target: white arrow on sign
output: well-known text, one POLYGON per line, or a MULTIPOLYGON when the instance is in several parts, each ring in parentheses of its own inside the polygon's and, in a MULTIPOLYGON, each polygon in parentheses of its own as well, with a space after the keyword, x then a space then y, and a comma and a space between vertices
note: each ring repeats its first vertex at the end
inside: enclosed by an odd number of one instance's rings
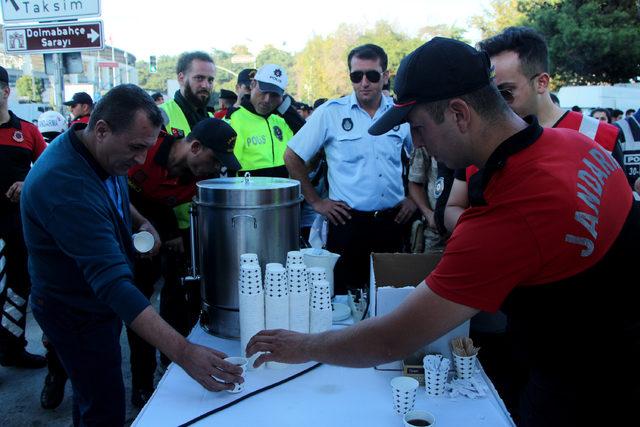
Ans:
POLYGON ((88 35, 87 33, 87 38, 89 38, 92 43, 101 36, 99 35, 101 34, 97 33, 94 29, 91 29, 91 31, 88 35))

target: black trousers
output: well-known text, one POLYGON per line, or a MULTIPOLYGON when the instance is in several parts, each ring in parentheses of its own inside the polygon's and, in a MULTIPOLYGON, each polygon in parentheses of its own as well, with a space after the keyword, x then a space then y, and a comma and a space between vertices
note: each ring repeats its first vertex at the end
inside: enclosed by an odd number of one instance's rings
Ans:
POLYGON ((369 288, 370 256, 372 252, 382 253, 389 252, 393 253, 402 251, 404 238, 410 224, 397 224, 394 220, 399 210, 398 207, 383 211, 371 212, 350 211, 352 218, 344 224, 333 225, 329 223, 326 249, 341 255, 334 269, 334 287, 336 295, 345 294, 348 289, 354 289, 369 288))
POLYGON ((27 263, 27 252, 23 235, 19 207, 0 213, 0 238, 4 243, 4 247, 0 251, 0 352, 7 353, 20 351, 26 346, 25 333, 27 304, 31 286, 27 263))
POLYGON ((64 306, 53 300, 46 300, 31 297, 31 303, 33 315, 57 353, 65 370, 69 375, 73 388, 73 426, 123 426, 125 422, 125 391, 122 377, 121 362, 121 350, 119 340, 123 321, 114 314, 98 314, 64 306))

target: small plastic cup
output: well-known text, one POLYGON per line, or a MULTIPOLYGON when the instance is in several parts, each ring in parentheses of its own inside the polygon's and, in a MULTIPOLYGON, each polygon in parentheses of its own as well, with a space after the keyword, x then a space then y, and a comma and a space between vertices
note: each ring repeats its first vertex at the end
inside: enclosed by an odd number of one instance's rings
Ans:
POLYGON ((460 356, 453 354, 456 373, 457 378, 465 380, 472 378, 475 372, 476 368, 476 363, 477 355, 469 356, 460 356))
MULTIPOLYGON (((243 357, 228 357, 224 359, 224 360, 242 368, 241 376, 243 376, 247 369, 248 359, 243 357)), ((234 383, 234 388, 231 390, 226 390, 230 393, 238 393, 244 390, 244 383, 240 384, 238 383, 234 383)))
POLYGON ((403 418, 404 426, 407 427, 426 426, 430 426, 432 427, 436 425, 435 418, 432 414, 426 411, 422 410, 413 410, 406 413, 403 418))
POLYGON ((142 231, 137 233, 132 236, 133 240, 133 244, 136 250, 140 253, 147 253, 152 250, 155 242, 153 235, 149 232, 145 231, 142 231))
POLYGON ((397 414, 403 415, 412 410, 415 404, 416 393, 420 383, 414 378, 403 376, 392 378, 391 383, 394 405, 394 409, 397 414))

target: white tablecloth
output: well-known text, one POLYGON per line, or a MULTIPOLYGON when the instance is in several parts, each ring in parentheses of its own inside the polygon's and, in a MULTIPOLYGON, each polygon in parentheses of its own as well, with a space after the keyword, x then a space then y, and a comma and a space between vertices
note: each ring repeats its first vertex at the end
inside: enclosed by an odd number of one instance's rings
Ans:
MULTIPOLYGON (((402 373, 376 370, 372 368, 358 369, 323 365, 291 381, 261 393, 202 420, 196 426, 249 426, 272 427, 295 426, 359 426, 402 427, 402 418, 393 411, 390 380, 402 373)), ((256 390, 283 379, 314 365, 310 363, 302 365, 291 365, 284 370, 262 369, 245 373, 245 390, 238 394, 208 392, 192 379, 176 364, 170 365, 152 397, 135 420, 133 427, 148 427, 177 426, 256 390)), ((415 409, 424 409, 434 414, 438 427, 480 426, 497 427, 513 425, 501 401, 486 376, 480 372, 492 391, 486 398, 475 399, 439 397, 427 397, 422 386, 418 392, 415 409)), ((240 355, 239 340, 227 340, 212 336, 196 326, 189 337, 190 341, 218 349, 230 355, 240 355)))

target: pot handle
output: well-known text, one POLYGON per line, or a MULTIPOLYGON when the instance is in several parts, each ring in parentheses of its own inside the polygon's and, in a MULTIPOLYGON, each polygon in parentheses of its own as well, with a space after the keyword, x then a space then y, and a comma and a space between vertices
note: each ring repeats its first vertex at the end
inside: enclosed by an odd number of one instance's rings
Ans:
POLYGON ((251 215, 246 214, 242 214, 240 215, 234 215, 231 220, 232 224, 232 228, 235 228, 236 219, 243 218, 252 219, 253 221, 254 230, 255 229, 257 229, 257 221, 255 217, 251 215))
POLYGON ((200 277, 198 271, 196 260, 197 253, 196 252, 197 244, 196 246, 196 242, 197 212, 197 208, 195 203, 192 203, 189 211, 190 215, 190 240, 191 258, 191 262, 190 275, 182 278, 183 285, 189 282, 199 281, 200 277))

